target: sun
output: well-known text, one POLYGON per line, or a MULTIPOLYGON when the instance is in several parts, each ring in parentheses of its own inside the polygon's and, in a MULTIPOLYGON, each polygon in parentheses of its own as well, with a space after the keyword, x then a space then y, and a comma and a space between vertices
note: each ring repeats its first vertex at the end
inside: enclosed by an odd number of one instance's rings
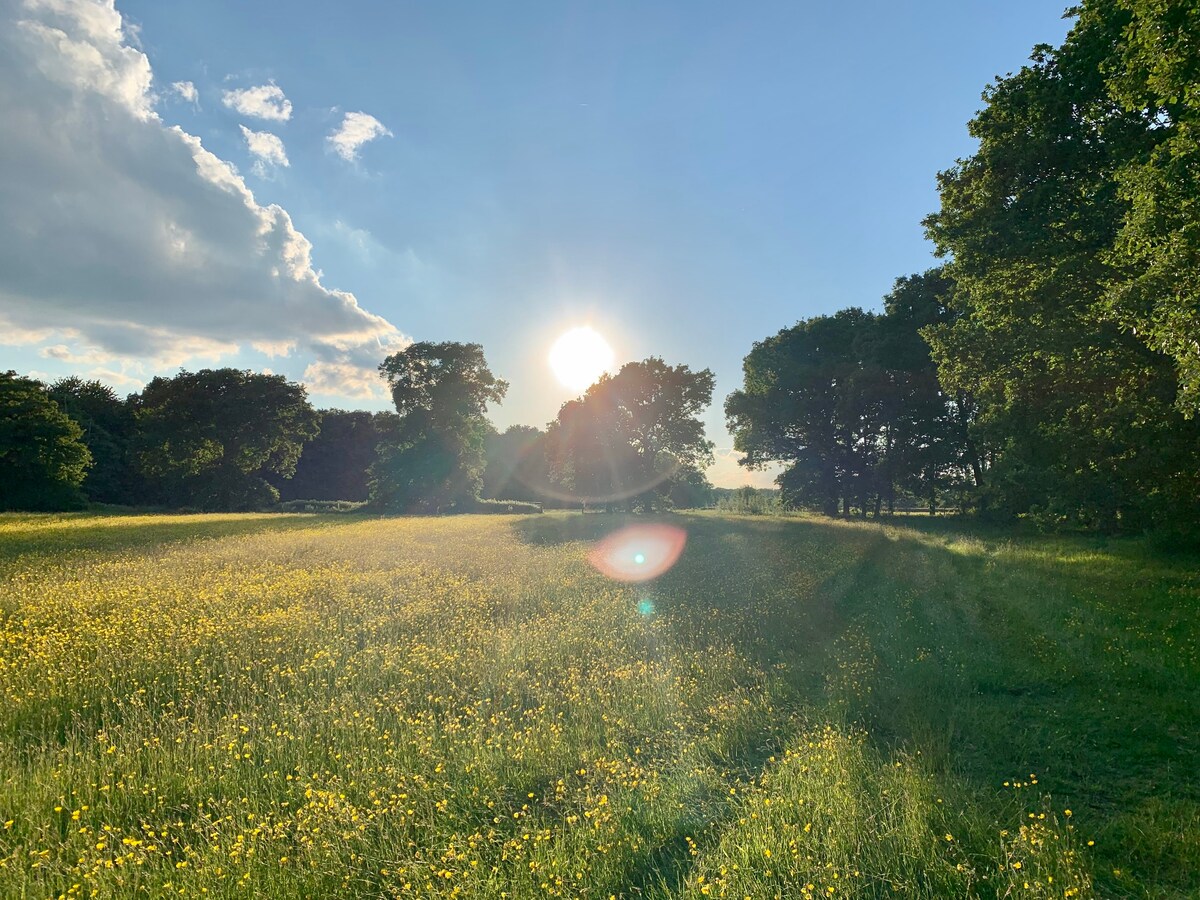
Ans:
POLYGON ((614 353, 607 341, 592 328, 585 326, 571 329, 560 336, 550 350, 549 364, 555 375, 564 386, 576 391, 582 391, 592 384, 613 365, 614 353))

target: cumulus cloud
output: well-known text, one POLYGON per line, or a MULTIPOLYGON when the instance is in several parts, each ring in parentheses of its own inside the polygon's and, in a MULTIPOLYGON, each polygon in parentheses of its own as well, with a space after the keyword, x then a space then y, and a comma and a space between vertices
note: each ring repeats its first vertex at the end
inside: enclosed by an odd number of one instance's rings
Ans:
POLYGON ((223 94, 224 105, 244 115, 272 121, 288 121, 292 113, 292 104, 286 97, 282 89, 272 82, 266 84, 243 89, 226 90, 223 94))
POLYGON ((392 323, 363 309, 352 294, 325 288, 311 262, 311 245, 281 206, 260 204, 233 167, 204 148, 199 138, 161 121, 153 109, 152 72, 144 53, 131 46, 112 0, 0 0, 0 120, 6 124, 0 147, 0 207, 21 214, 0 216, 0 343, 35 344, 53 342, 48 358, 62 353, 98 360, 101 355, 170 367, 194 359, 217 360, 247 345, 294 346, 296 356, 372 371, 386 348, 406 342, 392 323))
POLYGON ((87 377, 101 381, 115 387, 126 389, 130 391, 138 391, 147 383, 143 379, 130 375, 126 372, 97 367, 86 373, 87 377))
MULTIPOLYGON (((40 354, 45 358, 68 363, 74 367, 75 373, 86 379, 95 379, 115 387, 132 391, 139 390, 145 385, 146 379, 140 376, 141 367, 136 364, 122 363, 122 369, 116 370, 99 364, 112 360, 111 356, 100 351, 77 352, 64 345, 55 345, 41 349, 40 354), (138 370, 139 374, 130 374, 129 367, 138 370), (92 367, 80 370, 81 365, 92 367)), ((47 383, 52 383, 58 380, 59 376, 41 375, 37 379, 47 383)))
POLYGON ((91 348, 80 351, 61 343, 43 347, 39 351, 41 357, 69 363, 91 365, 108 361, 112 359, 112 355, 103 351, 91 348))
POLYGON ((177 81, 170 84, 171 90, 178 96, 185 101, 194 104, 198 102, 198 92, 193 82, 189 81, 177 81))
POLYGON ((329 394, 360 399, 379 399, 385 395, 383 383, 376 372, 347 363, 317 361, 309 365, 303 375, 303 381, 313 394, 329 394))
POLYGON ((362 344, 353 346, 328 345, 320 348, 319 359, 308 366, 303 375, 303 380, 313 393, 338 395, 363 399, 379 399, 388 397, 386 385, 378 373, 378 365, 387 356, 402 349, 412 342, 408 339, 398 335, 381 339, 376 346, 362 344))
POLYGON ((358 156, 358 151, 365 143, 383 136, 392 136, 392 132, 373 116, 362 112, 349 112, 344 115, 341 125, 327 137, 327 141, 338 155, 346 161, 354 161, 358 156))
POLYGON ((249 150, 256 158, 255 169, 257 174, 265 174, 267 166, 279 166, 286 167, 290 165, 282 140, 271 132, 255 132, 243 125, 240 128, 249 150))

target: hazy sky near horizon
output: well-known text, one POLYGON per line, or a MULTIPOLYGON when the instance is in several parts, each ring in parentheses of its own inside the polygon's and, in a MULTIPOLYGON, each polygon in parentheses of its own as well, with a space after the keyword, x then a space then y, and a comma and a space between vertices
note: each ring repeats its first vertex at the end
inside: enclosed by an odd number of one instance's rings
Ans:
POLYGON ((82 373, 131 392, 154 375, 221 364, 272 370, 306 382, 317 406, 386 408, 373 365, 408 339, 478 341, 511 392, 492 420, 544 426, 571 393, 554 379, 545 360, 555 336, 588 323, 612 342, 618 362, 656 356, 716 372, 717 390, 706 423, 722 459, 710 474, 719 485, 739 482, 721 409, 751 344, 803 318, 850 306, 877 307, 895 278, 934 264, 919 221, 936 207, 935 173, 973 149, 965 127, 992 77, 1020 68, 1036 43, 1060 43, 1069 25, 1057 3, 942 0, 917 4, 524 2, 516 3, 170 3, 130 0, 0 0, 0 112, 6 124, 0 155, 0 367, 53 377, 82 373))

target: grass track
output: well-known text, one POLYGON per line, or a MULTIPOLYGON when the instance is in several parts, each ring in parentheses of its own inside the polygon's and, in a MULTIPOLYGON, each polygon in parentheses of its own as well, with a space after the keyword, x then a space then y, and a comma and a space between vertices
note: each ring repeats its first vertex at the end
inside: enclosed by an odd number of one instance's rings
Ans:
POLYGON ((607 516, 371 520, 306 516, 0 517, 0 895, 415 896, 513 897, 1200 896, 1200 626, 1200 564, 1150 555, 1139 543, 975 533, 917 520, 887 527, 806 519, 676 517, 690 537, 680 564, 649 586, 615 586, 585 565, 590 542, 620 524, 607 516))

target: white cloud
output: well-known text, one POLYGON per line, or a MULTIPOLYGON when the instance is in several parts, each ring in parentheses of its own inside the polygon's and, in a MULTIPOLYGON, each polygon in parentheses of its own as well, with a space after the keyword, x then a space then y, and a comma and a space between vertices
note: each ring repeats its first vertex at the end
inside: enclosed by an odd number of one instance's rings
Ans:
POLYGON ((74 336, 60 329, 50 328, 34 328, 19 327, 13 322, 0 316, 0 345, 17 346, 37 344, 53 338, 57 335, 74 336))
POLYGON ((277 136, 269 132, 255 132, 243 125, 240 128, 249 150, 257 158, 256 165, 258 174, 265 174, 266 166, 279 166, 286 167, 290 165, 282 140, 277 136))
POLYGON ((382 338, 373 345, 365 343, 353 346, 326 346, 320 348, 320 358, 306 368, 302 379, 313 393, 368 399, 386 398, 388 394, 385 384, 378 372, 378 365, 387 356, 409 346, 411 339, 395 335, 382 338))
POLYGON ((309 365, 303 375, 303 381, 311 393, 349 397, 357 399, 379 399, 386 396, 384 384, 376 371, 359 367, 349 363, 325 362, 318 361, 309 365))
POLYGON ((87 378, 95 379, 117 388, 122 388, 132 391, 138 391, 147 383, 142 379, 130 375, 126 373, 98 367, 91 370, 86 373, 87 378))
POLYGON ((287 357, 296 349, 296 345, 294 341, 286 340, 284 341, 257 341, 251 342, 251 346, 257 351, 272 358, 281 357, 287 357))
POLYGON ((193 82, 189 81, 177 81, 170 85, 171 90, 182 99, 187 102, 194 104, 198 103, 198 92, 193 82))
POLYGON ((39 353, 42 357, 68 363, 92 365, 109 361, 114 357, 110 354, 95 348, 88 348, 81 350, 73 349, 61 343, 40 348, 39 353))
POLYGON ((353 161, 357 158, 359 148, 367 142, 383 136, 392 136, 392 132, 373 116, 362 112, 349 112, 344 115, 342 123, 335 131, 328 136, 327 140, 339 156, 346 161, 353 161))
POLYGON ((272 82, 267 84, 243 89, 228 90, 223 93, 223 104, 244 115, 274 121, 287 121, 291 118, 292 105, 280 88, 272 82))
POLYGON ((0 0, 0 121, 5 123, 0 149, 0 207, 21 214, 0 216, 0 343, 35 344, 54 342, 54 351, 81 357, 99 354, 165 367, 195 359, 218 360, 246 345, 295 346, 295 357, 371 370, 384 348, 405 340, 390 322, 361 308, 353 295, 324 287, 311 261, 311 245, 281 206, 260 204, 233 167, 203 147, 199 138, 161 121, 153 109, 152 73, 145 55, 131 46, 113 0, 0 0))

